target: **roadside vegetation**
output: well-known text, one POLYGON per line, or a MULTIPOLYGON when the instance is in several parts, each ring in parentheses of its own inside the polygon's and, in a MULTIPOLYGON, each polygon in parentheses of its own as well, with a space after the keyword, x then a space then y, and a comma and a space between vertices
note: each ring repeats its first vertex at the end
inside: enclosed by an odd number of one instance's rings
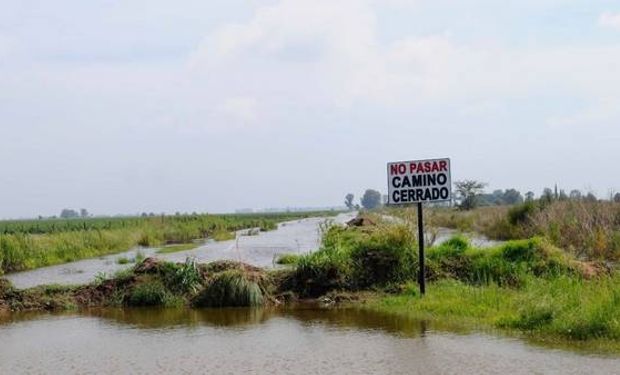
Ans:
POLYGON ((275 229, 280 222, 314 216, 334 214, 331 212, 315 212, 313 213, 289 213, 226 215, 201 215, 118 218, 91 218, 0 221, 0 274, 31 269, 83 259, 122 252, 138 246, 149 247, 191 243, 195 240, 211 238, 218 240, 234 239, 236 230, 255 228, 265 231, 275 229))
MULTIPOLYGON (((505 240, 526 239, 534 237, 543 237, 552 244, 581 259, 616 261, 620 260, 620 203, 607 201, 570 200, 572 199, 546 201, 542 200, 530 201, 511 206, 502 206, 482 207, 468 211, 445 208, 432 208, 426 211, 427 221, 426 225, 430 228, 445 227, 464 232, 476 232, 496 240, 505 240)), ((385 210, 383 212, 411 222, 415 221, 415 212, 411 209, 398 208, 385 210)))
POLYGON ((316 252, 298 255, 283 254, 275 262, 291 266, 274 270, 265 270, 236 262, 222 261, 199 265, 190 259, 180 264, 162 262, 149 258, 112 277, 101 277, 94 284, 71 288, 51 286, 17 291, 4 281, 0 306, 10 310, 64 308, 92 306, 182 306, 190 307, 275 306, 299 299, 317 299, 337 302, 364 299, 363 307, 421 319, 435 319, 514 332, 548 340, 608 341, 614 343, 620 341, 620 277, 616 266, 613 239, 618 227, 618 203, 580 201, 531 201, 511 207, 490 207, 469 211, 433 209, 427 217, 432 224, 491 233, 496 230, 509 240, 498 246, 483 249, 474 247, 464 235, 457 235, 442 244, 430 247, 427 252, 427 295, 422 297, 417 293, 416 275, 418 267, 417 244, 409 210, 393 209, 387 212, 399 219, 383 218, 377 214, 371 220, 356 220, 357 226, 343 227, 326 221, 321 227, 322 243, 316 252), (605 247, 597 248, 596 238, 606 238, 605 247))
POLYGON ((598 261, 584 261, 557 247, 548 239, 541 237, 511 241, 491 249, 479 249, 472 246, 464 236, 456 236, 442 244, 429 249, 427 255, 428 293, 420 298, 415 281, 418 263, 416 242, 408 225, 392 223, 362 227, 326 227, 320 250, 296 257, 289 268, 268 271, 237 262, 222 261, 199 265, 190 259, 180 264, 164 262, 149 258, 111 277, 101 277, 91 285, 72 287, 47 286, 25 290, 15 290, 6 282, 1 282, 0 307, 13 310, 68 308, 94 306, 164 306, 209 307, 277 305, 298 299, 312 299, 351 300, 362 294, 366 300, 364 307, 424 319, 448 319, 453 322, 518 332, 533 336, 573 340, 620 340, 620 276, 611 264, 598 261))

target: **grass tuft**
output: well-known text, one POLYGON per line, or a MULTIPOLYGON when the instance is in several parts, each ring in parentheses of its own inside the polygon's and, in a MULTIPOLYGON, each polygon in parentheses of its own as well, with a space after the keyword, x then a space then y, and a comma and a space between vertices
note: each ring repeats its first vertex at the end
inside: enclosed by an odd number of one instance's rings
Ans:
POLYGON ((236 270, 230 270, 215 275, 213 279, 194 300, 194 305, 200 307, 249 307, 262 306, 264 302, 263 292, 257 282, 251 280, 245 272, 236 270))

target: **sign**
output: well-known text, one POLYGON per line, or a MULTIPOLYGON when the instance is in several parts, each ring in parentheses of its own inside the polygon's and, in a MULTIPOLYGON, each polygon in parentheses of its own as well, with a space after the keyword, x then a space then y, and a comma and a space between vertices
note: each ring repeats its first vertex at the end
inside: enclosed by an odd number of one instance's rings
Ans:
POLYGON ((387 163, 388 187, 388 204, 395 205, 417 203, 450 201, 452 197, 450 166, 450 158, 443 158, 441 159, 435 159, 393 162, 387 163))

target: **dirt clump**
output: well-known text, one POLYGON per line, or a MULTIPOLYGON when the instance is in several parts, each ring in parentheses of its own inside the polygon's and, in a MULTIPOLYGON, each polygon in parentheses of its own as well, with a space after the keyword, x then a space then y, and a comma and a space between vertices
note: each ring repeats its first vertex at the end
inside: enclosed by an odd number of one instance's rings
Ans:
POLYGON ((134 271, 135 274, 141 274, 156 273, 159 269, 162 262, 156 258, 152 257, 148 257, 145 259, 139 264, 135 266, 134 271))
POLYGON ((374 221, 367 217, 357 217, 347 222, 347 226, 352 227, 370 227, 378 225, 374 222, 374 221))

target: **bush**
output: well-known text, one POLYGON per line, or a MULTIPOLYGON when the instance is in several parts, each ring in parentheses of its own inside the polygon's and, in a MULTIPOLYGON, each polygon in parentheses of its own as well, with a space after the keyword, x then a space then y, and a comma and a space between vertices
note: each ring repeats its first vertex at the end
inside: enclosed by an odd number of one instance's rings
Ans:
POLYGON ((194 301, 194 305, 200 307, 249 307, 262 306, 264 302, 263 292, 257 282, 251 279, 244 271, 232 270, 216 274, 209 284, 198 294, 194 301))
POLYGON ((351 259, 353 267, 353 271, 351 283, 358 287, 364 288, 372 286, 384 286, 390 283, 400 283, 415 279, 417 260, 415 249, 415 240, 408 227, 404 226, 391 226, 374 231, 367 240, 356 244, 351 253, 351 259))
POLYGON ((466 251, 471 248, 469 240, 460 234, 451 238, 447 241, 436 247, 430 248, 427 255, 427 277, 432 280, 442 278, 453 278, 461 280, 467 280, 471 272, 471 258, 465 255, 466 251))
POLYGON ((128 303, 131 306, 161 306, 165 305, 169 298, 167 290, 160 281, 149 281, 136 285, 129 296, 128 303))
POLYGON ((348 254, 323 249, 314 253, 301 257, 297 263, 297 267, 293 276, 293 288, 303 297, 317 297, 324 294, 328 291, 335 289, 348 288, 349 284, 351 270, 350 261, 348 254))
POLYGON ((202 282, 202 277, 194 258, 187 257, 184 264, 179 265, 169 262, 162 263, 158 270, 158 271, 167 288, 178 293, 195 293, 201 284, 202 282))

